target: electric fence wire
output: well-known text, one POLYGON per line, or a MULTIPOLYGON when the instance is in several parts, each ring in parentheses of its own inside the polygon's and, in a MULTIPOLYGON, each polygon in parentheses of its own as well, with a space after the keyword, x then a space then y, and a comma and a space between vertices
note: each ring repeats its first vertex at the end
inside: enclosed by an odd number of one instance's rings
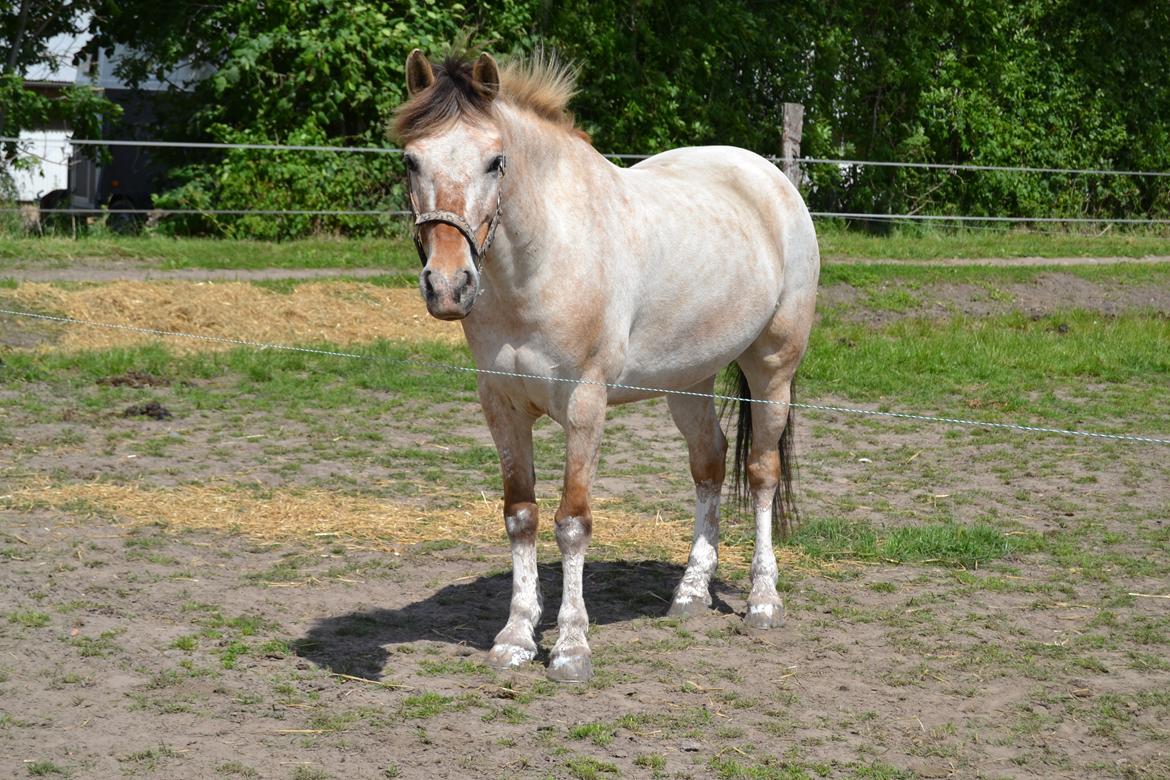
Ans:
POLYGON ((715 393, 708 393, 563 377, 482 368, 415 358, 394 358, 358 353, 264 342, 248 339, 166 330, 10 309, 0 309, 0 315, 122 331, 167 338, 181 338, 229 345, 412 366, 425 369, 494 376, 552 383, 601 386, 607 388, 659 395, 675 395, 763 405, 771 405, 838 414, 865 416, 1019 432, 1147 444, 1170 445, 1170 438, 1079 430, 1073 429, 996 422, 834 405, 799 402, 784 402, 715 393))

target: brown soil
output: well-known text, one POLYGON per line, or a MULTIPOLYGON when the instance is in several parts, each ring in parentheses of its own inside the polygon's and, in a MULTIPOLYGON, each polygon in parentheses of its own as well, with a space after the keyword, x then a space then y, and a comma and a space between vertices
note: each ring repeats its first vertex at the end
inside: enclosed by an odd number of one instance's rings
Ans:
POLYGON ((980 317, 1019 312, 1038 317, 1073 308, 1112 316, 1128 311, 1153 311, 1170 313, 1170 286, 1162 284, 1147 284, 1089 281, 1071 274, 1051 272, 1038 274, 1032 281, 1024 283, 997 283, 993 289, 975 284, 934 283, 909 286, 892 284, 862 289, 843 284, 822 287, 817 295, 819 309, 836 308, 846 317, 879 324, 910 316, 944 318, 958 315, 980 317), (883 309, 874 305, 873 296, 896 290, 904 292, 914 303, 893 309, 883 309))
MULTIPOLYGON (((387 271, 379 268, 237 269, 160 269, 155 261, 112 261, 89 258, 71 260, 68 267, 39 268, 36 260, 16 261, 17 266, 0 270, 0 277, 26 282, 106 282, 131 281, 251 281, 274 279, 312 279, 344 276, 357 278, 386 275, 387 271)), ((1170 256, 1153 255, 1138 257, 1021 257, 999 258, 946 258, 926 260, 870 259, 829 255, 821 259, 826 264, 842 263, 847 264, 882 265, 1032 267, 1085 265, 1144 264, 1170 263, 1170 256)))
MULTIPOLYGON (((0 776, 209 778, 720 777, 1086 777, 1170 777, 1170 593, 1170 460, 1157 448, 801 414, 797 432, 804 514, 870 524, 884 536, 905 525, 990 523, 1034 544, 973 570, 877 560, 813 560, 780 548, 788 624, 768 634, 742 629, 749 531, 739 519, 727 522, 715 611, 686 623, 661 618, 682 568, 692 499, 684 449, 661 401, 613 411, 598 479, 598 532, 585 574, 597 679, 586 687, 555 686, 544 681, 545 654, 529 667, 500 675, 479 665, 508 608, 511 560, 501 540, 495 467, 455 466, 452 448, 490 445, 476 405, 466 397, 368 420, 343 409, 302 416, 195 405, 181 385, 129 374, 109 377, 101 392, 125 393, 104 409, 83 393, 67 398, 45 381, 0 390, 0 776), (378 453, 443 453, 443 474, 400 473, 378 453), (171 420, 121 417, 126 399, 159 401, 175 414, 171 420)), ((1036 313, 1112 299, 1117 311, 1149 305, 1130 288, 1084 287, 1047 273, 1035 284, 985 302, 983 290, 956 285, 917 291, 924 311, 988 313, 1020 308, 1036 313)), ((42 305, 158 323, 210 326, 226 315, 191 287, 123 288, 120 298, 35 298, 42 305), (161 301, 170 319, 146 320, 127 300, 161 301)), ((561 570, 544 522, 540 575, 545 596, 542 648, 554 643, 561 570)), ((385 295, 372 317, 412 316, 395 291, 324 285, 314 307, 333 313, 351 296, 385 295)), ((539 462, 538 489, 548 519, 557 493, 559 463, 539 462)), ((274 339, 318 338, 323 319, 263 334, 274 339)), ((860 293, 832 290, 829 304, 861 317, 860 293)), ((289 298, 262 290, 249 303, 270 312, 289 298)), ((556 452, 556 428, 541 426, 537 445, 556 452)), ((354 411, 379 400, 379 392, 354 390, 354 411)), ((241 306, 250 290, 221 296, 241 306)), ((42 348, 59 335, 33 333, 42 348)))

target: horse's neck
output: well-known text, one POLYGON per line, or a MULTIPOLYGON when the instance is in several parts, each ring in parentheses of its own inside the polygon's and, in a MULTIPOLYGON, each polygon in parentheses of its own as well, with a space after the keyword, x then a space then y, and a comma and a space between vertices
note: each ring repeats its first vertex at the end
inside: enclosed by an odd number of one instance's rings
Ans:
POLYGON ((548 272, 558 261, 556 250, 545 252, 559 243, 588 243, 596 237, 590 235, 589 216, 598 203, 615 185, 615 168, 582 139, 516 108, 503 106, 499 114, 509 166, 501 224, 507 237, 508 258, 516 273, 528 276, 540 270, 531 266, 538 265, 548 272))

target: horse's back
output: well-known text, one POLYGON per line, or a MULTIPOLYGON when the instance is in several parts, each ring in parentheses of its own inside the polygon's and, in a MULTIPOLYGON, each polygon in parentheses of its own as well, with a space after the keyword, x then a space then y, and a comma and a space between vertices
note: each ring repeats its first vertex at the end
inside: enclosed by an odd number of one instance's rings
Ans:
POLYGON ((640 210, 652 222, 672 227, 668 232, 680 248, 687 246, 708 254, 713 250, 723 255, 745 255, 740 260, 785 265, 789 284, 797 283, 795 277, 815 274, 820 264, 812 220, 798 190, 774 164, 750 151, 728 145, 678 148, 647 158, 625 172, 627 181, 640 196, 640 210))
POLYGON ((691 147, 664 152, 622 172, 634 242, 621 257, 637 309, 629 335, 625 382, 651 384, 697 381, 736 358, 768 326, 784 298, 806 298, 815 293, 820 261, 811 219, 797 189, 769 161, 751 152, 732 147, 691 147))

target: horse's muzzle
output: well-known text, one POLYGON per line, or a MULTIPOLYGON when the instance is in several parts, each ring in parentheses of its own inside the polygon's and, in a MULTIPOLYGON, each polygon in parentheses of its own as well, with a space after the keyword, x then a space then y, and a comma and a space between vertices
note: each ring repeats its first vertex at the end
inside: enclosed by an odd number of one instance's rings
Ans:
POLYGON ((438 319, 445 320, 461 320, 469 314, 479 289, 479 274, 473 269, 461 269, 450 275, 424 267, 420 275, 420 288, 429 313, 438 319))

